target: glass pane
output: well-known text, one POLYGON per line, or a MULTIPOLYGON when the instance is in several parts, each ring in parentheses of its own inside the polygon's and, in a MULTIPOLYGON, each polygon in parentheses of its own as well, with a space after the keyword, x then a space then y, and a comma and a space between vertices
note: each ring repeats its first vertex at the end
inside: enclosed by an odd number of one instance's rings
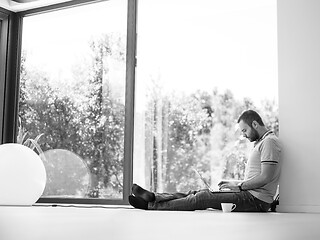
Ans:
POLYGON ((40 148, 41 155, 45 164, 48 178, 43 197, 122 199, 123 189, 124 128, 125 104, 126 23, 127 17, 127 0, 112 0, 31 16, 25 17, 23 27, 23 34, 20 89, 19 115, 20 123, 18 142, 33 146, 33 142, 26 139, 36 140, 40 148))
POLYGON ((197 1, 191 0, 139 0, 139 6, 137 53, 138 58, 135 112, 134 176, 133 181, 151 190, 161 192, 186 191, 205 187, 192 168, 197 169, 210 184, 214 188, 220 179, 243 179, 248 149, 251 145, 245 140, 239 139, 240 135, 235 127, 237 119, 242 111, 249 108, 257 109, 268 122, 265 123, 278 133, 277 74, 277 53, 276 0, 262 0, 201 0, 197 1))

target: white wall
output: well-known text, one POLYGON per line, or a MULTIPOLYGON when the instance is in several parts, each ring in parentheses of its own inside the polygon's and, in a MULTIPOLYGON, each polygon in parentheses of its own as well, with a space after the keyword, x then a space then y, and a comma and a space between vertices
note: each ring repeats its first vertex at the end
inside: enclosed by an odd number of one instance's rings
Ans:
POLYGON ((284 145, 284 152, 282 172, 280 183, 280 202, 279 211, 288 212, 320 212, 320 130, 319 126, 320 122, 320 1, 316 0, 278 0, 278 37, 279 59, 279 84, 280 136, 284 145))

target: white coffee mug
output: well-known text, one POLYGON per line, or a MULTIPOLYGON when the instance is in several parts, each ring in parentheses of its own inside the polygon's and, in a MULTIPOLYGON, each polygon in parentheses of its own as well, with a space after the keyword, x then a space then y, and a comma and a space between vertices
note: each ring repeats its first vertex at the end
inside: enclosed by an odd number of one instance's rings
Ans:
POLYGON ((222 211, 225 212, 231 212, 236 208, 236 204, 230 203, 221 203, 222 211))

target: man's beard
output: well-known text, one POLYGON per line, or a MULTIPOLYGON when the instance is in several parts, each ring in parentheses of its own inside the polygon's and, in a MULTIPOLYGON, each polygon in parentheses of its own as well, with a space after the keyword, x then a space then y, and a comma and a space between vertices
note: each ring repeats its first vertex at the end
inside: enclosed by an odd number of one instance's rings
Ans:
POLYGON ((260 137, 257 131, 258 130, 256 130, 252 128, 252 135, 248 137, 249 141, 252 142, 257 141, 260 137))

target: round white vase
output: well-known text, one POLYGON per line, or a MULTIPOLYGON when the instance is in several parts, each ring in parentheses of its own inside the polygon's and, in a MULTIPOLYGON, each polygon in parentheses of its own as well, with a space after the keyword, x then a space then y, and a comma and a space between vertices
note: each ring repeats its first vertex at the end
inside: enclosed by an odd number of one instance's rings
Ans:
POLYGON ((20 205, 29 206, 35 203, 40 197, 45 189, 46 181, 46 171, 43 163, 39 155, 29 148, 23 145, 14 143, 9 143, 0 145, 0 205, 20 205))

